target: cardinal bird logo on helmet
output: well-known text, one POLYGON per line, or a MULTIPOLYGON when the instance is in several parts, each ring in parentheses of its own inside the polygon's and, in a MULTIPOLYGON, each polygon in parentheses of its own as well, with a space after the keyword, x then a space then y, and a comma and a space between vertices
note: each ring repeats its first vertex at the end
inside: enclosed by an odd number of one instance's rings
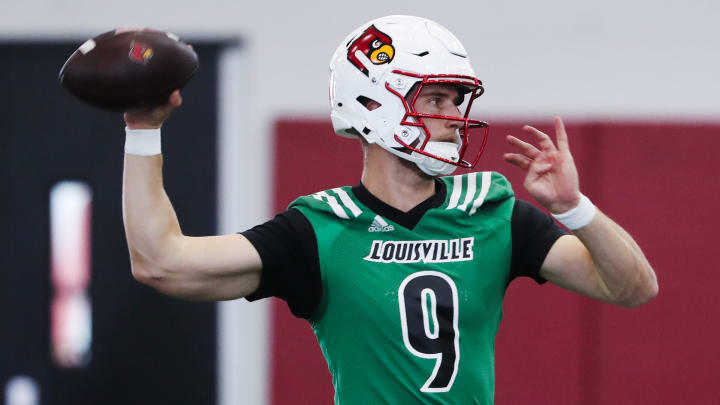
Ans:
POLYGON ((368 70, 362 62, 357 58, 356 53, 358 51, 362 52, 374 65, 381 65, 391 62, 395 53, 395 49, 392 44, 392 39, 386 34, 377 29, 373 24, 348 45, 348 52, 347 56, 348 60, 367 76, 369 75, 368 70))

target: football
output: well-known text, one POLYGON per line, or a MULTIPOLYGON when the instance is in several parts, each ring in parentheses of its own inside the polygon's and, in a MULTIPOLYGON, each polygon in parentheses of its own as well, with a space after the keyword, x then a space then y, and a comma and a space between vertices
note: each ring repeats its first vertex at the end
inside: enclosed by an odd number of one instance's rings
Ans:
POLYGON ((71 55, 60 70, 59 81, 68 91, 86 103, 109 111, 127 111, 150 108, 165 103, 173 90, 182 88, 192 77, 199 66, 198 56, 189 45, 183 42, 174 34, 145 28, 134 28, 130 29, 117 29, 100 35, 86 41, 71 55))

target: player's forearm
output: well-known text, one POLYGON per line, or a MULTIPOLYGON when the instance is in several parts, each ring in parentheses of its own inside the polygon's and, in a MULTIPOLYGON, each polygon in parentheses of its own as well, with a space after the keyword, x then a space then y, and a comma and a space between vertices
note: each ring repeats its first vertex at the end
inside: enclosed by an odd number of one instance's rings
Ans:
POLYGON ((573 232, 581 240, 590 253, 599 277, 611 301, 621 306, 636 306, 644 304, 657 295, 658 289, 657 279, 653 270, 640 248, 631 236, 623 229, 599 210, 592 221, 586 226, 573 232))
MULTIPOLYGON (((123 182, 123 215, 127 240, 129 248, 137 254, 131 256, 141 255, 144 269, 160 268, 172 249, 172 246, 182 235, 176 214, 163 187, 162 170, 162 154, 148 157, 125 154, 125 160, 123 182)), ((133 259, 133 269, 139 264, 137 259, 133 259)))

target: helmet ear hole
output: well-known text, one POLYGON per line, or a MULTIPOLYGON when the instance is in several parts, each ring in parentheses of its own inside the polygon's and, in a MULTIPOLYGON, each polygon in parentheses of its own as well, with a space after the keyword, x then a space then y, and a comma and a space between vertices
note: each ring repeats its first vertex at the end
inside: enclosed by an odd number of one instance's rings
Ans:
POLYGON ((380 107, 381 107, 382 104, 372 99, 362 95, 361 95, 356 98, 356 99, 359 103, 365 107, 368 111, 372 111, 380 107))

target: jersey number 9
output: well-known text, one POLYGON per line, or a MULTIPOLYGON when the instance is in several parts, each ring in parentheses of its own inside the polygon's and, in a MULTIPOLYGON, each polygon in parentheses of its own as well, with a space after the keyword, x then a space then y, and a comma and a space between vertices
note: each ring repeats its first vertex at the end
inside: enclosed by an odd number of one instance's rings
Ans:
POLYGON ((458 322, 458 296, 457 289, 452 279, 443 273, 432 271, 421 271, 410 275, 404 279, 399 288, 398 295, 404 344, 413 355, 423 358, 436 360, 433 372, 421 388, 421 392, 446 392, 451 389, 456 375, 460 358, 458 322))

